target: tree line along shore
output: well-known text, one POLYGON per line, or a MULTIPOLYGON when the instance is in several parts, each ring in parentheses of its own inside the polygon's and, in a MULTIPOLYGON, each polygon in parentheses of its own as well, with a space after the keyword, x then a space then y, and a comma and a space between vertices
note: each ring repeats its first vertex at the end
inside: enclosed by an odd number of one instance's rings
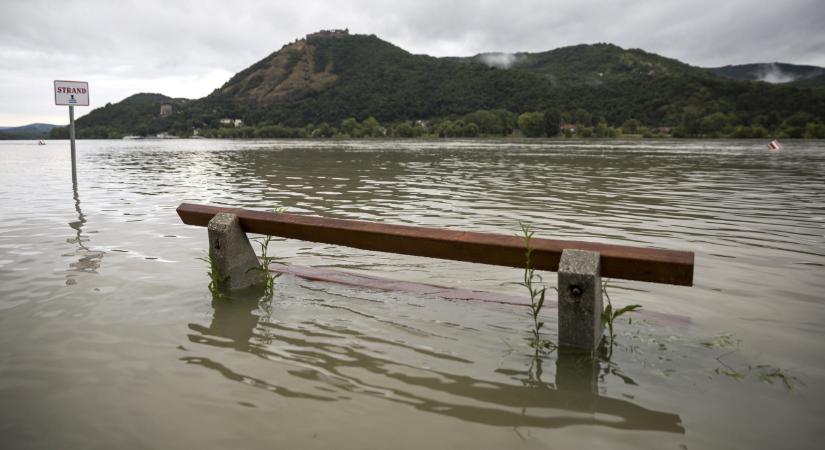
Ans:
MULTIPOLYGON (((673 126, 648 126, 635 119, 629 119, 620 124, 608 124, 604 117, 597 117, 582 108, 571 112, 561 112, 553 108, 542 111, 536 111, 519 114, 504 110, 480 110, 462 116, 425 120, 405 121, 383 124, 371 116, 361 121, 353 117, 346 118, 336 125, 325 122, 297 127, 265 123, 249 127, 240 120, 214 120, 189 128, 165 127, 160 123, 137 125, 133 134, 126 134, 116 128, 104 126, 78 127, 77 136, 82 139, 119 139, 125 137, 174 137, 290 139, 303 138, 414 138, 431 137, 450 138, 517 137, 615 138, 624 137, 651 138, 787 138, 825 139, 825 125, 807 113, 797 113, 783 120, 777 116, 763 115, 748 123, 742 123, 735 115, 718 112, 706 116, 688 111, 682 116, 681 121, 673 126)), ((68 128, 58 126, 50 132, 49 139, 68 139, 68 128)))

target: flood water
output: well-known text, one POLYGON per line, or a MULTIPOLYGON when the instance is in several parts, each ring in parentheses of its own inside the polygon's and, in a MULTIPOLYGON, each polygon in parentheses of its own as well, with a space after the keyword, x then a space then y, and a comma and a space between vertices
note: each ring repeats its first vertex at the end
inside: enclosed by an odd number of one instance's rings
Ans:
MULTIPOLYGON (((770 152, 762 141, 260 141, 150 140, 78 142, 78 184, 72 185, 68 142, 0 142, 0 447, 12 449, 211 448, 467 448, 821 448, 825 430, 825 141, 789 141, 781 152, 770 152), (352 287, 282 276, 271 299, 214 300, 208 289, 207 229, 183 225, 174 211, 181 202, 225 205, 391 223, 517 234, 519 220, 532 224, 537 236, 689 250, 696 253, 695 287, 681 287, 612 280, 607 290, 614 305, 643 304, 642 313, 618 318, 613 356, 590 365, 553 352, 537 357, 528 342, 531 323, 525 307, 352 287)), ((279 262, 525 297, 519 270, 364 251, 278 238, 270 247, 279 262)), ((545 338, 557 340, 556 309, 544 308, 545 338)), ((551 290, 556 274, 544 273, 551 290)))

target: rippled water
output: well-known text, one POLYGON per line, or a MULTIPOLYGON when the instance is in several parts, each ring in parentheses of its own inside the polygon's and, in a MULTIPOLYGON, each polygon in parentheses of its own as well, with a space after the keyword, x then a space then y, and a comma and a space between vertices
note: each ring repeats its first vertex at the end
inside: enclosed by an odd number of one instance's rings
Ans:
MULTIPOLYGON (((769 152, 761 141, 595 142, 488 141, 330 142, 172 140, 166 141, 79 141, 77 187, 72 186, 67 143, 0 142, 0 434, 4 448, 682 448, 817 448, 825 438, 825 298, 825 141, 788 142, 783 152, 769 152), (609 294, 616 306, 639 302, 649 314, 620 320, 613 359, 593 367, 554 353, 536 360, 528 344, 529 321, 524 307, 438 299, 430 296, 363 289, 281 276, 273 300, 214 301, 207 288, 206 229, 182 225, 174 210, 183 201, 271 209, 283 206, 296 213, 516 234, 519 220, 532 223, 539 237, 567 238, 689 250, 696 253, 695 287, 688 288, 612 280, 609 294)), ((522 296, 517 270, 363 251, 280 239, 273 247, 281 262, 522 296)), ((556 310, 547 310, 547 336, 555 341, 556 310)))

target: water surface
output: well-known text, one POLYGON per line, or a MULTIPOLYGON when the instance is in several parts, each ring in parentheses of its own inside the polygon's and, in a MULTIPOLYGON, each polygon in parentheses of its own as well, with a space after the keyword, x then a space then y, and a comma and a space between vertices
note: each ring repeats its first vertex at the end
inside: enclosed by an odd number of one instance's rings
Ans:
MULTIPOLYGON (((793 141, 780 152, 769 152, 762 141, 250 141, 78 141, 78 185, 72 186, 68 142, 0 142, 0 430, 5 448, 516 448, 816 448, 825 437, 821 423, 825 402, 825 141, 793 141), (517 234, 519 219, 533 225, 538 237, 586 240, 688 250, 697 253, 694 288, 612 280, 608 293, 616 306, 638 303, 654 315, 620 320, 613 358, 592 366, 553 352, 537 360, 528 344, 529 320, 525 308, 372 290, 280 277, 272 300, 215 301, 207 288, 206 229, 182 225, 173 210, 182 202, 218 204, 393 223, 517 234)), ((522 296, 519 270, 364 251, 280 239, 272 247, 280 262, 522 296)), ((556 340, 555 310, 546 310, 546 337, 556 340)))

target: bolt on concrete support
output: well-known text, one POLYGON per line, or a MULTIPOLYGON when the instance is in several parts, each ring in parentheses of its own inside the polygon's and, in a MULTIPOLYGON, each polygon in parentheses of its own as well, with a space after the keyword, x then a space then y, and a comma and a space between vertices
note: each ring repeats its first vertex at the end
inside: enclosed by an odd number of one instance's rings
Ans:
POLYGON ((600 254, 597 252, 565 249, 562 253, 558 273, 558 281, 559 347, 565 347, 593 351, 598 347, 603 331, 602 316, 602 294, 600 274, 600 254))
POLYGON ((245 233, 241 227, 237 215, 228 213, 218 213, 208 223, 209 248, 210 256, 214 262, 219 276, 223 281, 222 287, 229 290, 240 289, 259 284, 263 281, 263 275, 259 261, 245 233))

